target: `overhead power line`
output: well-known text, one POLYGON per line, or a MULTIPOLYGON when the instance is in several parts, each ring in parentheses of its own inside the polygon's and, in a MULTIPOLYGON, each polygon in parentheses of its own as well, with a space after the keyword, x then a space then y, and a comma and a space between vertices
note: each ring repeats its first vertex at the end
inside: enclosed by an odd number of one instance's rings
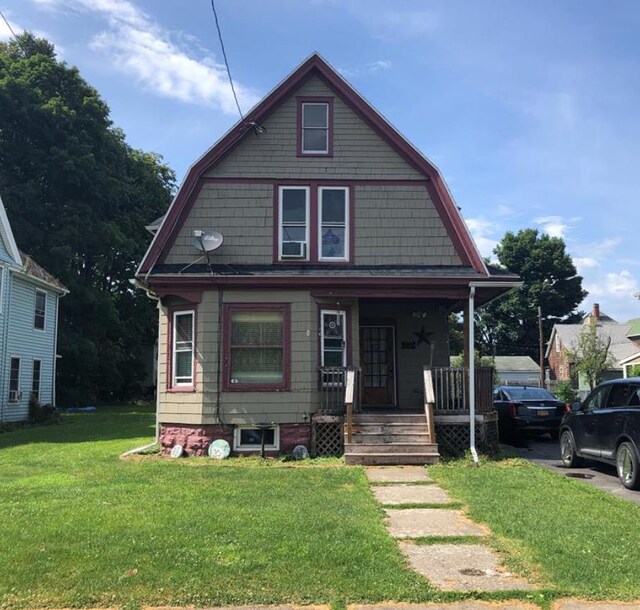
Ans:
POLYGON ((17 41, 17 36, 13 29, 11 25, 2 12, 3 11, 0 11, 0 15, 7 26, 14 39, 17 41))
POLYGON ((235 89, 227 57, 217 13, 214 0, 211 0, 211 3, 220 44, 231 88, 236 105, 241 119, 244 120, 244 118, 238 99, 235 89))

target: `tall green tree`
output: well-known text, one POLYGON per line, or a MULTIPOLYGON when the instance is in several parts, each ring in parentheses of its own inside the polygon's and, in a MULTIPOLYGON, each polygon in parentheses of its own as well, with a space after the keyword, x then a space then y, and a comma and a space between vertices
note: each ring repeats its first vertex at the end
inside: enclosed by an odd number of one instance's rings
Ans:
POLYGON ((539 351, 538 307, 541 306, 544 342, 548 341, 553 325, 557 323, 576 323, 582 318, 577 308, 588 293, 582 288, 582 279, 566 249, 563 239, 539 233, 534 229, 523 229, 516 233, 508 232, 494 250, 500 265, 521 277, 523 284, 480 310, 477 315, 478 345, 484 355, 529 355, 537 362, 539 351))
POLYGON ((175 186, 175 175, 159 156, 130 148, 121 130, 113 127, 106 104, 75 68, 57 60, 52 44, 27 33, 10 42, 0 44, 0 190, 19 246, 68 286, 70 294, 61 300, 60 310, 58 395, 61 403, 125 399, 140 393, 146 367, 144 360, 153 341, 157 321, 152 302, 128 284, 150 240, 143 226, 166 210, 175 186))

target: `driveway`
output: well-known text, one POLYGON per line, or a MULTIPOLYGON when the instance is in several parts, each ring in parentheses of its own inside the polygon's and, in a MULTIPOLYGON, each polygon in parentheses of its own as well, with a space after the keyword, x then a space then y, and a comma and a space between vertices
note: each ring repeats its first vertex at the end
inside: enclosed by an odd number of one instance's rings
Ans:
POLYGON ((593 461, 587 461, 585 467, 568 469, 561 465, 558 441, 544 437, 540 439, 531 439, 524 442, 522 446, 514 447, 507 445, 503 445, 504 449, 532 462, 559 474, 572 477, 597 487, 612 494, 640 505, 640 491, 631 491, 623 487, 618 478, 614 467, 593 461))

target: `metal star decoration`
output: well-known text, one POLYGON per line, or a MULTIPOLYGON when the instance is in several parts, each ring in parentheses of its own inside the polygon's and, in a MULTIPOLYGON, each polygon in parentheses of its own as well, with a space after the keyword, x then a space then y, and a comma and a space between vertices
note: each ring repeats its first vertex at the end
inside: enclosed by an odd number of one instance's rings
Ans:
POLYGON ((428 344, 426 345, 431 345, 431 338, 434 333, 432 332, 426 332, 424 324, 420 330, 420 331, 411 333, 417 338, 417 347, 423 343, 428 344))

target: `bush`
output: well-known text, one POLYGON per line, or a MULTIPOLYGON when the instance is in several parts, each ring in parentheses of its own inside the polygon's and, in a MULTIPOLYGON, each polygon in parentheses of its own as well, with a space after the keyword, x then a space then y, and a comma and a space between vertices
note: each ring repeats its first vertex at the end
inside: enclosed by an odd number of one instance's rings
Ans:
POLYGON ((560 381, 557 385, 555 390, 555 394, 558 398, 560 400, 568 404, 570 404, 578 400, 578 392, 571 385, 570 381, 560 381))
POLYGON ((31 394, 29 402, 29 422, 36 424, 43 424, 57 422, 60 418, 60 414, 57 408, 53 405, 49 404, 41 405, 35 395, 31 394))

